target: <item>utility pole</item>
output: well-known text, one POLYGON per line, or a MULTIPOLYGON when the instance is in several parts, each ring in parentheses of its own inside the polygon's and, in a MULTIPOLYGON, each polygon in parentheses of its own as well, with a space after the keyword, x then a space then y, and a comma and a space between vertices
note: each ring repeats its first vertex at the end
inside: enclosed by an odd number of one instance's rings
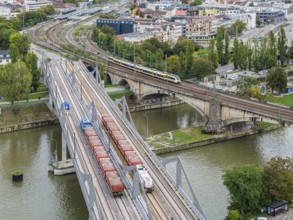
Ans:
POLYGON ((134 64, 134 76, 136 76, 136 63, 135 50, 135 42, 134 45, 134 54, 133 52, 134 58, 133 56, 134 64))

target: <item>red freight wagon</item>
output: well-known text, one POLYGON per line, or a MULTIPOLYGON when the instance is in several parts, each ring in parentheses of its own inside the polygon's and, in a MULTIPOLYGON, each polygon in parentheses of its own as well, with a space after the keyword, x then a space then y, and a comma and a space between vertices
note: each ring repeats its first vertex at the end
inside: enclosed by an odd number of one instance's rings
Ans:
POLYGON ((104 146, 100 145, 102 146, 95 146, 93 150, 94 152, 99 151, 104 151, 105 150, 104 146))
POLYGON ((120 151, 125 158, 125 152, 129 151, 133 151, 133 149, 131 145, 120 145, 118 142, 118 146, 120 150, 120 151))
POLYGON ((103 173, 103 176, 105 176, 107 172, 117 171, 116 170, 116 169, 113 164, 105 164, 100 166, 103 173))
POLYGON ((102 120, 104 124, 108 122, 114 122, 113 118, 111 117, 113 116, 107 115, 102 115, 102 120))
POLYGON ((117 178, 115 179, 119 178, 120 178, 120 177, 117 171, 112 171, 114 172, 107 172, 106 175, 109 179, 114 179, 117 178))
POLYGON ((119 144, 122 145, 132 145, 128 142, 130 141, 124 140, 119 141, 119 144))
POLYGON ((108 164, 112 164, 112 162, 110 158, 100 158, 99 163, 102 165, 108 164))
POLYGON ((93 150, 95 146, 103 146, 103 145, 99 137, 97 136, 89 136, 89 139, 88 137, 90 145, 93 150))
POLYGON ((113 130, 112 135, 116 136, 117 135, 125 135, 119 130, 115 131, 114 132, 113 130))
POLYGON ((86 128, 85 127, 84 132, 87 138, 90 136, 97 136, 97 134, 94 128, 92 127, 88 128, 86 128))
POLYGON ((125 158, 129 165, 133 166, 142 164, 142 162, 139 157, 136 153, 135 151, 126 151, 125 154, 125 158))
POLYGON ((99 161, 99 159, 104 158, 109 158, 109 157, 108 153, 104 150, 105 151, 95 151, 95 155, 97 160, 99 161))
POLYGON ((112 136, 115 143, 118 144, 118 142, 122 140, 126 140, 125 136, 123 135, 118 135, 114 136, 115 135, 112 136))
POLYGON ((114 195, 122 195, 122 193, 124 190, 124 186, 120 178, 113 178, 113 179, 108 177, 107 175, 106 177, 106 181, 107 181, 111 191, 113 194, 114 195))

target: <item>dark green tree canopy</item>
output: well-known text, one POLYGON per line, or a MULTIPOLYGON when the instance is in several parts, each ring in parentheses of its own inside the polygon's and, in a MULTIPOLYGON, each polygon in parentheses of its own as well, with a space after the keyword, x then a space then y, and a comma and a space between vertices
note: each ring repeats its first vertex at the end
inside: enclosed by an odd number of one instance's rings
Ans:
POLYGON ((267 85, 271 88, 271 92, 276 91, 279 93, 283 93, 285 91, 287 84, 287 77, 284 71, 281 67, 277 66, 278 67, 272 67, 274 68, 270 69, 266 78, 267 85))
POLYGON ((255 165, 244 165, 246 166, 236 167, 231 169, 225 172, 223 176, 224 184, 227 188, 229 190, 230 194, 231 201, 230 201, 232 209, 240 210, 241 215, 244 216, 246 213, 256 211, 259 207, 260 200, 262 193, 262 179, 263 171, 259 166, 255 165))

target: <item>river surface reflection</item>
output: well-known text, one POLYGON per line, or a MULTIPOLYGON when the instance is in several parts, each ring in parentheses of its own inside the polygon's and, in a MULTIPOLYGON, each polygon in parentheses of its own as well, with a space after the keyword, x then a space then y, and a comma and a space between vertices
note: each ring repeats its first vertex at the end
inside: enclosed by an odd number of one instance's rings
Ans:
MULTIPOLYGON (((48 220, 75 219, 88 219, 87 209, 75 174, 59 177, 47 172, 47 166, 50 156, 54 153, 56 146, 61 147, 61 130, 59 126, 51 126, 0 135, 0 145, 1 149, 0 160, 0 173, 1 177, 0 192, 0 219, 30 219, 34 220, 44 219, 48 220), (24 170, 24 181, 20 183, 11 183, 11 172, 17 169, 24 170)), ((251 163, 263 164, 274 156, 292 156, 293 150, 293 128, 283 128, 264 134, 256 135, 173 153, 161 155, 162 157, 179 156, 182 160, 199 202, 209 220, 221 220, 226 216, 228 203, 228 192, 222 182, 222 176, 224 171, 235 166, 251 163)), ((152 111, 139 112, 132 114, 136 127, 143 137, 170 131, 198 124, 201 118, 190 106, 177 106, 171 108, 152 111)), ((172 165, 167 167, 173 174, 176 167, 172 165)), ((59 149, 59 158, 61 158, 59 149)))
POLYGON ((0 173, 1 177, 0 192, 1 197, 0 204, 0 219, 22 220, 23 219, 37 220, 41 219, 52 220, 77 219, 75 220, 88 219, 87 210, 76 175, 58 176, 53 175, 47 171, 47 166, 51 156, 55 150, 56 146, 61 147, 61 128, 58 126, 51 126, 4 134, 0 135, 0 145, 1 149, 0 160, 0 173), (18 169, 22 170, 24 174, 24 181, 20 183, 14 183, 11 179, 11 172, 18 169), (58 140, 56 142, 49 140, 58 140))

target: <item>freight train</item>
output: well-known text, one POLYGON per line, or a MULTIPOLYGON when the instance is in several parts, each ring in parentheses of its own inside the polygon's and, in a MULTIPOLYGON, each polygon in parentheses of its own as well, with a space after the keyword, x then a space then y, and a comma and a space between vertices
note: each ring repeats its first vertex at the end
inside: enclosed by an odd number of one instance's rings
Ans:
POLYGON ((173 74, 169 73, 162 72, 155 69, 145 67, 139 64, 135 65, 132 62, 124 60, 120 58, 117 58, 112 56, 108 56, 108 61, 112 63, 118 64, 131 69, 136 68, 138 72, 142 73, 149 76, 161 79, 162 80, 174 83, 180 83, 181 81, 178 75, 173 74))
POLYGON ((118 196, 122 195, 124 190, 124 186, 118 173, 114 165, 99 137, 94 129, 92 124, 87 118, 83 117, 81 120, 80 125, 82 130, 86 137, 88 142, 99 165, 103 175, 111 192, 113 196, 118 196))
POLYGON ((110 132, 110 134, 122 155, 125 159, 129 166, 136 166, 139 175, 140 181, 142 185, 147 192, 152 192, 154 187, 152 178, 150 176, 146 168, 134 149, 132 144, 129 142, 125 136, 118 127, 116 123, 110 115, 106 114, 105 114, 103 115, 102 116, 102 121, 105 126, 110 132))

